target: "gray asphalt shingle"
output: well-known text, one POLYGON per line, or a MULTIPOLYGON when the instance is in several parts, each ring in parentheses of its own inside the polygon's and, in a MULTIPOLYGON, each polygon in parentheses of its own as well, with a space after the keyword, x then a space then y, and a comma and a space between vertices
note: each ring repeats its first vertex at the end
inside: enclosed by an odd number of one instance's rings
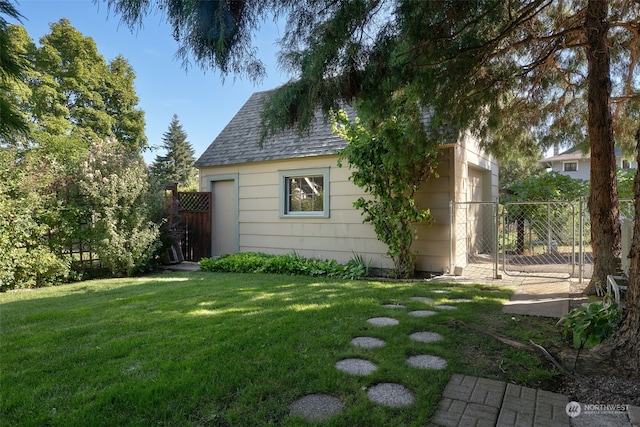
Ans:
POLYGON ((261 115, 264 102, 272 91, 254 93, 205 151, 196 162, 195 166, 199 168, 203 167, 228 165, 273 160, 277 160, 336 154, 341 149, 346 146, 346 142, 332 133, 330 123, 325 123, 320 114, 316 118, 316 124, 309 133, 301 137, 294 131, 289 131, 266 140, 260 147, 261 115))

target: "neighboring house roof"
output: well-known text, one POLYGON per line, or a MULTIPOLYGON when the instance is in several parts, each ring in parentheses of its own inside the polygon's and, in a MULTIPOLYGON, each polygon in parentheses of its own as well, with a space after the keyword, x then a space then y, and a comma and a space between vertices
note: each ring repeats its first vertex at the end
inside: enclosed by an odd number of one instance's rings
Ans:
MULTIPOLYGON (((578 148, 573 148, 556 155, 539 160, 538 163, 542 165, 550 165, 554 162, 576 161, 581 160, 590 160, 590 153, 584 153, 578 148)), ((622 158, 623 156, 622 150, 616 146, 615 151, 616 158, 622 158)))
POLYGON ((586 154, 576 148, 573 148, 562 153, 549 157, 543 159, 538 162, 543 165, 549 165, 555 162, 573 161, 586 159, 590 158, 589 154, 586 154))
POLYGON ((202 167, 228 165, 262 161, 298 158, 336 154, 340 150, 346 146, 347 142, 332 133, 330 125, 325 124, 320 114, 316 116, 317 126, 313 126, 310 132, 301 136, 294 131, 288 131, 267 139, 260 146, 262 113, 264 102, 273 91, 255 92, 241 108, 195 163, 195 167, 202 167))

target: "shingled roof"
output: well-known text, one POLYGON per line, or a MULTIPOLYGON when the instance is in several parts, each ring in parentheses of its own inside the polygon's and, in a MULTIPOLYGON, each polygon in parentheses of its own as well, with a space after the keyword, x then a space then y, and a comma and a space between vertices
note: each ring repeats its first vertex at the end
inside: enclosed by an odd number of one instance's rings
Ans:
POLYGON ((201 167, 228 165, 273 160, 277 160, 336 154, 339 150, 345 147, 347 142, 332 133, 330 124, 323 121, 319 114, 310 132, 302 137, 292 130, 268 139, 260 147, 261 117, 264 103, 272 91, 254 93, 205 151, 195 163, 195 167, 201 167))

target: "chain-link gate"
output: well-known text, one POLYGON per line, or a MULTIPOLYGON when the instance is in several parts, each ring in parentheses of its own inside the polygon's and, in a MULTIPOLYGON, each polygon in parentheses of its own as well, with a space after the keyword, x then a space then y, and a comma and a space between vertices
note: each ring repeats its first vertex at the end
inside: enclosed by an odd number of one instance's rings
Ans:
POLYGON ((518 275, 522 274, 565 278, 574 277, 579 256, 575 205, 571 202, 555 201, 553 202, 514 202, 505 204, 503 214, 501 244, 503 259, 503 271, 509 275, 518 275))
POLYGON ((452 202, 450 207, 451 217, 451 236, 450 256, 452 273, 459 275, 464 271, 464 275, 473 277, 496 278, 498 273, 498 225, 497 202, 452 202))
MULTIPOLYGON (((450 261, 451 273, 480 278, 498 278, 501 271, 510 276, 522 275, 558 278, 578 278, 580 283, 591 278, 593 270, 593 252, 591 242, 591 223, 586 200, 574 201, 512 202, 501 205, 497 202, 451 202, 450 207, 451 222, 450 235, 450 261)), ((634 210, 633 199, 620 199, 620 211, 623 245, 623 265, 628 249, 625 240, 630 242, 634 210)))

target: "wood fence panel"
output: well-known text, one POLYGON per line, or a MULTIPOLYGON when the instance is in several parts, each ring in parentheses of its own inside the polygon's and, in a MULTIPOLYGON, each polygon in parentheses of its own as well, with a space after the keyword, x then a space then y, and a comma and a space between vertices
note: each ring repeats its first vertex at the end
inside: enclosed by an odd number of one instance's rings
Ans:
POLYGON ((211 256, 211 209, 212 201, 210 192, 178 192, 178 213, 181 232, 180 244, 184 258, 183 260, 197 262, 202 258, 211 256))

